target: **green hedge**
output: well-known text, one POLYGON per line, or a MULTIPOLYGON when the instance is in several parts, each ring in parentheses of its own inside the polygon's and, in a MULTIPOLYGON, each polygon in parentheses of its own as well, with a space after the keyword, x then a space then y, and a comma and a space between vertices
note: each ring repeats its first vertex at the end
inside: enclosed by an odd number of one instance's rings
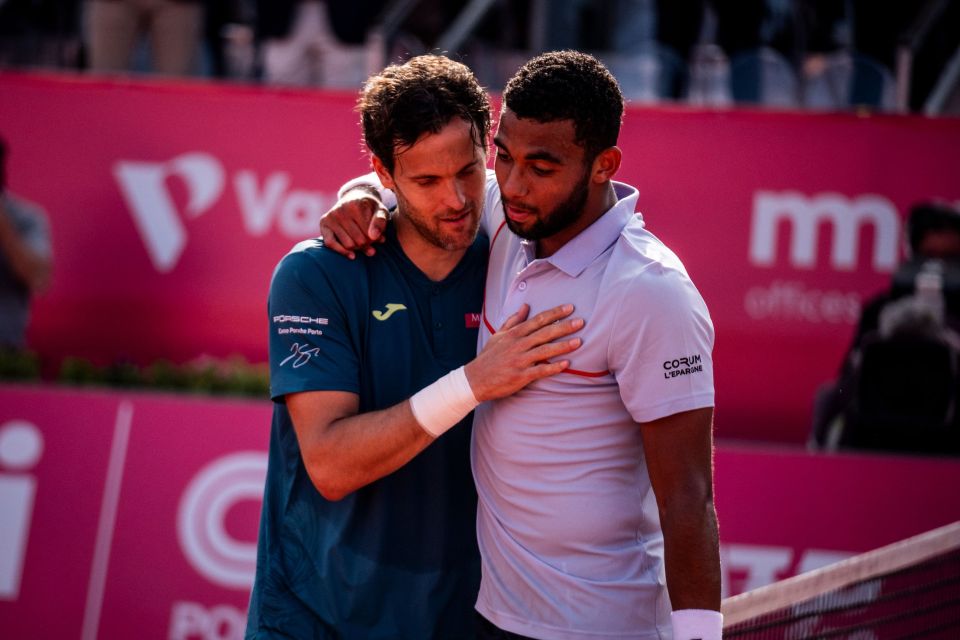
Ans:
MULTIPOLYGON (((99 366, 84 358, 68 357, 61 362, 54 379, 61 384, 85 386, 102 386, 133 389, 156 389, 218 395, 229 395, 269 398, 269 370, 267 364, 251 364, 239 355, 226 359, 202 358, 178 365, 168 360, 158 360, 146 366, 141 366, 128 362, 117 362, 104 366, 99 366)), ((35 381, 41 379, 41 363, 36 354, 28 351, 0 351, 0 380, 13 381, 35 381)))
POLYGON ((0 349, 0 380, 38 380, 40 376, 40 359, 34 352, 22 350, 0 349))

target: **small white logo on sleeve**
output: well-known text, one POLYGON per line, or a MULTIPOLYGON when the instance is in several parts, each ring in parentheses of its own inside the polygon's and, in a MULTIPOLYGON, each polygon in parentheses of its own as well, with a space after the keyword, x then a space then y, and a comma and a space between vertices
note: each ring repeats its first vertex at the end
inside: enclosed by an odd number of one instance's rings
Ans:
POLYGON ((308 363, 312 356, 318 355, 319 349, 316 347, 308 349, 309 344, 305 344, 293 343, 290 348, 291 354, 280 362, 279 366, 283 366, 292 361, 292 368, 298 368, 308 363))
POLYGON ((330 321, 326 318, 297 315, 280 314, 273 316, 272 320, 276 323, 284 323, 305 324, 328 325, 330 321))
POLYGON ((272 320, 274 324, 282 324, 305 325, 307 326, 277 327, 277 335, 287 335, 292 334, 316 336, 323 336, 323 331, 317 326, 327 326, 329 322, 328 318, 297 315, 280 314, 282 315, 273 315, 272 320))

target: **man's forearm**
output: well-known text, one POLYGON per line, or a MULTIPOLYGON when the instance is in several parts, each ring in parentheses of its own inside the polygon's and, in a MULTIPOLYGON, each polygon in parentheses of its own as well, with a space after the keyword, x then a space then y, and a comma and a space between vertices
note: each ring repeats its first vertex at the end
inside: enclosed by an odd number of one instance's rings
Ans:
POLYGON ((327 424, 311 423, 309 401, 290 410, 297 431, 305 467, 318 491, 328 499, 337 500, 399 469, 433 442, 434 437, 425 431, 416 420, 411 410, 409 400, 386 409, 335 419, 327 424))
POLYGON ((664 515, 662 525, 664 537, 667 584, 673 609, 700 609, 719 610, 721 601, 721 581, 718 530, 715 508, 712 501, 708 501, 677 516, 664 515))

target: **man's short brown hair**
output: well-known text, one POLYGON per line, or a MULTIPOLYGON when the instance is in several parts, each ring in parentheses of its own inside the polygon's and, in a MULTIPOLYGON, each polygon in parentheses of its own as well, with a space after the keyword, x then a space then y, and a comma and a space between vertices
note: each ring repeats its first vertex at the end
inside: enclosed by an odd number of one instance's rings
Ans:
POLYGON ((423 55, 412 58, 404 64, 388 66, 380 73, 368 79, 357 103, 365 143, 371 152, 377 156, 391 174, 394 170, 395 156, 412 145, 425 133, 437 133, 454 118, 461 118, 471 124, 471 134, 476 145, 486 148, 490 129, 491 115, 488 97, 470 69, 462 64, 440 55, 423 55))

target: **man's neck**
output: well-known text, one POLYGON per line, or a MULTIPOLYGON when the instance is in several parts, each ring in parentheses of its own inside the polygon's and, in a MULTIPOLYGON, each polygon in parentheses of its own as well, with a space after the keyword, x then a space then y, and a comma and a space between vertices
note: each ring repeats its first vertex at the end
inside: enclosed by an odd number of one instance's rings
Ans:
POLYGON ((426 240, 409 221, 400 214, 395 217, 396 232, 398 241, 403 252, 417 268, 432 281, 437 282, 444 280, 453 270, 466 253, 466 249, 452 251, 441 248, 426 240))
POLYGON ((607 182, 605 186, 589 194, 580 216, 575 223, 560 232, 549 237, 538 240, 536 244, 536 255, 537 259, 550 257, 616 205, 618 199, 612 182, 607 182))

